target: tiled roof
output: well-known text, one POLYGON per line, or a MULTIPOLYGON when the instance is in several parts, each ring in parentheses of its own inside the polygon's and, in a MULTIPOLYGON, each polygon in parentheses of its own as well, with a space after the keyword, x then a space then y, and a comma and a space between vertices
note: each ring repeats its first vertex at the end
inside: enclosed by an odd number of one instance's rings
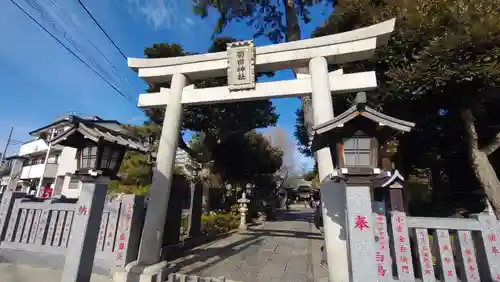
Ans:
POLYGON ((104 126, 97 121, 86 120, 75 118, 72 122, 72 127, 64 132, 53 140, 52 139, 53 144, 60 143, 71 135, 76 132, 80 133, 91 140, 95 142, 99 141, 101 139, 105 140, 111 143, 115 143, 126 147, 130 149, 143 152, 147 152, 148 150, 142 143, 139 139, 135 137, 130 133, 125 130, 114 130, 108 127, 104 126))

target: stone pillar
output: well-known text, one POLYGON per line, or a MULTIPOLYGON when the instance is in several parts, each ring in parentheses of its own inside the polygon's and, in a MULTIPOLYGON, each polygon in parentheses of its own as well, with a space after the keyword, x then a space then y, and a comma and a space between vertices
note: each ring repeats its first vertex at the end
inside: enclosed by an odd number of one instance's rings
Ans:
POLYGON ((145 266, 154 264, 160 261, 161 248, 163 241, 163 235, 172 181, 176 151, 178 145, 178 141, 183 108, 181 102, 183 88, 186 86, 187 80, 182 73, 173 75, 169 96, 169 101, 166 110, 157 154, 156 167, 153 171, 152 185, 149 189, 149 199, 143 231, 140 246, 137 264, 145 266))
POLYGON ((349 185, 346 191, 347 215, 347 233, 349 237, 348 241, 349 245, 350 269, 351 281, 355 282, 374 281, 381 280, 377 275, 377 266, 374 261, 375 257, 375 242, 374 233, 376 230, 373 221, 370 190, 370 186, 349 185))
POLYGON ((9 190, 7 190, 3 193, 3 197, 1 198, 0 205, 0 241, 3 241, 6 233, 6 231, 9 221, 14 204, 15 200, 22 197, 26 196, 26 194, 21 192, 13 192, 9 190))
MULTIPOLYGON (((334 282, 349 282, 348 259, 345 225, 346 207, 345 184, 343 181, 334 185, 322 186, 321 190, 323 220, 325 236, 325 245, 327 252, 327 256, 329 275, 329 281, 334 282)), ((311 77, 312 91, 312 100, 314 120, 315 125, 331 120, 334 116, 329 80, 328 68, 326 59, 321 57, 315 57, 309 63, 309 68, 311 77)), ((330 148, 326 147, 321 149, 316 152, 317 157, 319 178, 321 182, 330 174, 334 172, 334 166, 330 148)))
POLYGON ((180 235, 180 230, 182 222, 182 204, 183 188, 180 182, 174 180, 171 186, 170 198, 168 202, 168 206, 165 224, 163 236, 163 249, 162 258, 166 258, 167 255, 165 251, 167 246, 173 245, 179 242, 180 235))
POLYGON ((83 176, 81 180, 83 184, 77 204, 74 216, 68 247, 66 252, 64 269, 61 278, 60 282, 90 282, 100 226, 106 197, 106 193, 110 178, 101 176, 95 178, 88 176, 83 176))
POLYGON ((201 232, 201 227, 202 205, 202 188, 201 183, 191 183, 190 187, 191 191, 190 196, 190 210, 188 226, 188 236, 193 237, 198 236, 201 232))

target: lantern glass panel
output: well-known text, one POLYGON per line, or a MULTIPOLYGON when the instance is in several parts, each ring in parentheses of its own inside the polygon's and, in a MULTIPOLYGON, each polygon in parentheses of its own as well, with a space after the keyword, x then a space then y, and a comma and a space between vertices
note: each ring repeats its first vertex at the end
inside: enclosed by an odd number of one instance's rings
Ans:
POLYGON ((354 137, 343 140, 344 148, 344 161, 346 167, 369 166, 371 165, 371 138, 369 137, 354 136, 354 137))
POLYGON ((111 154, 111 149, 108 147, 104 147, 102 153, 101 159, 100 168, 108 168, 110 158, 111 154))
POLYGON ((111 157, 109 161, 109 165, 108 168, 112 170, 114 170, 117 164, 118 158, 120 154, 120 151, 118 150, 114 150, 112 153, 111 157))
POLYGON ((85 147, 81 150, 80 157, 80 162, 78 168, 81 169, 94 169, 95 167, 97 155, 97 148, 96 146, 93 146, 89 147, 85 147))

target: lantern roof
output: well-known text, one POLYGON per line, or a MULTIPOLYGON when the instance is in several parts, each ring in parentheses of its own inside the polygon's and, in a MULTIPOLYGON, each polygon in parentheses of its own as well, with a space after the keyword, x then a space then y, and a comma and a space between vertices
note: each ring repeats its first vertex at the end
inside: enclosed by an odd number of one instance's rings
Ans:
POLYGON ((366 93, 360 91, 357 95, 353 105, 346 111, 330 120, 318 125, 313 128, 315 133, 311 143, 311 147, 313 151, 326 146, 331 143, 331 139, 337 140, 341 138, 348 138, 361 132, 363 132, 369 136, 377 134, 381 135, 392 136, 394 131, 405 132, 409 132, 415 125, 415 123, 399 119, 382 113, 366 105, 366 93))
MULTIPOLYGON (((65 143, 63 142, 76 133, 80 134, 85 138, 95 142, 104 141, 122 146, 128 149, 143 152, 147 152, 148 150, 139 139, 126 130, 117 126, 105 126, 108 124, 103 124, 97 120, 83 119, 76 116, 71 116, 65 121, 71 125, 49 142, 53 144, 65 143)), ((118 126, 119 123, 115 122, 118 126)))
POLYGON ((372 184, 373 187, 382 188, 386 187, 390 187, 393 184, 399 183, 400 184, 404 183, 405 179, 404 178, 399 172, 398 170, 394 170, 393 172, 389 171, 387 171, 379 176, 372 184))
POLYGON ((363 117, 377 123, 382 126, 387 126, 395 130, 406 132, 409 132, 415 125, 415 123, 402 120, 382 113, 366 105, 366 93, 362 92, 357 94, 354 105, 344 112, 331 120, 315 126, 314 129, 316 134, 322 134, 335 129, 336 128, 342 128, 345 124, 358 117, 363 117))
POLYGON ((105 120, 97 116, 85 117, 87 116, 66 115, 62 115, 64 116, 60 116, 48 125, 41 127, 29 132, 29 136, 30 135, 34 137, 45 137, 45 135, 50 135, 50 131, 53 129, 60 129, 72 123, 75 118, 84 120, 88 120, 101 123, 102 124, 120 124, 114 120, 105 120))

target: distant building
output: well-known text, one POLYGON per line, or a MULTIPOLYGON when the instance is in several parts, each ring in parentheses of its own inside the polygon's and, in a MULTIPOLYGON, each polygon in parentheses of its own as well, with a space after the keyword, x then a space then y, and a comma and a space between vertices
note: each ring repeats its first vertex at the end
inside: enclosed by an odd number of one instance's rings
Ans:
POLYGON ((24 160, 23 157, 16 156, 12 156, 4 159, 0 166, 0 195, 8 189, 15 189, 18 180, 19 180, 24 160))
POLYGON ((288 195, 292 195, 294 199, 295 198, 301 199, 305 199, 309 198, 309 196, 312 190, 311 185, 311 181, 307 181, 305 180, 301 177, 290 177, 286 179, 285 180, 283 184, 282 184, 280 189, 285 190, 287 191, 288 195))
POLYGON ((187 176, 191 176, 191 172, 193 165, 195 162, 189 155, 187 152, 182 149, 178 148, 176 152, 175 162, 175 166, 181 168, 184 173, 187 176))

